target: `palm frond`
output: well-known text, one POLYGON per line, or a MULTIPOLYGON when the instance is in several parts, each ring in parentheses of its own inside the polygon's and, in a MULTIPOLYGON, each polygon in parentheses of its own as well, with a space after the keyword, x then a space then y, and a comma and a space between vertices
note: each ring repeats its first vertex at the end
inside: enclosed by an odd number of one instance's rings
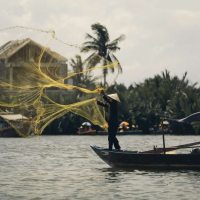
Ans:
POLYGON ((113 61, 117 61, 118 62, 119 72, 122 73, 123 71, 120 63, 114 54, 111 54, 111 55, 113 59, 113 61))
POLYGON ((94 42, 98 42, 98 40, 91 35, 87 33, 86 34, 85 39, 88 39, 93 41, 94 42))
POLYGON ((112 52, 116 52, 116 51, 121 49, 117 46, 111 45, 109 46, 108 44, 107 48, 112 52))
POLYGON ((82 46, 80 50, 82 52, 96 51, 98 51, 99 48, 96 46, 89 45, 85 46, 82 46))
POLYGON ((106 43, 110 40, 109 38, 109 34, 106 27, 100 24, 101 23, 95 23, 97 24, 93 24, 91 27, 94 32, 95 35, 97 35, 97 39, 100 40, 100 39, 104 41, 106 43))
POLYGON ((88 46, 88 45, 97 47, 99 44, 100 43, 96 43, 91 41, 86 41, 88 42, 84 42, 83 45, 84 46, 88 46))
POLYGON ((186 78, 187 74, 187 72, 185 72, 182 79, 182 82, 184 82, 186 78))
POLYGON ((123 35, 121 35, 117 38, 108 44, 111 45, 116 45, 120 42, 124 40, 125 40, 126 36, 125 38, 125 35, 121 34, 123 35))
POLYGON ((98 54, 94 53, 92 55, 88 57, 85 61, 86 64, 88 69, 95 67, 99 62, 100 64, 101 58, 98 54))
POLYGON ((198 83, 199 82, 195 82, 194 85, 193 83, 191 87, 194 88, 195 88, 195 87, 198 83))

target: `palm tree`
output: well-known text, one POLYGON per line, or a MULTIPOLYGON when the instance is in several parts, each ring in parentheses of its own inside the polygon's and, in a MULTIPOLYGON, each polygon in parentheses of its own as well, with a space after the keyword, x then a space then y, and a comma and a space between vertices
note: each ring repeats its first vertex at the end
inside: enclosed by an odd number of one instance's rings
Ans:
MULTIPOLYGON (((81 48, 81 52, 88 52, 93 51, 93 53, 85 60, 88 61, 88 68, 91 68, 102 62, 104 66, 111 63, 118 61, 119 60, 115 57, 113 53, 120 49, 118 45, 119 42, 125 39, 125 35, 121 35, 117 38, 111 42, 107 28, 99 23, 94 23, 96 24, 91 25, 91 27, 96 37, 94 37, 91 35, 87 33, 86 35, 86 39, 90 40, 86 42, 85 42, 81 48)), ((108 69, 104 67, 103 72, 104 82, 104 86, 105 88, 106 80, 106 76, 108 73, 108 69)), ((119 69, 122 73, 122 69, 120 63, 119 64, 119 69)), ((114 72, 114 68, 112 66, 111 68, 111 72, 114 72)))
MULTIPOLYGON (((85 73, 76 74, 78 75, 73 76, 74 85, 78 86, 79 87, 90 89, 92 90, 96 88, 95 81, 100 77, 93 77, 92 73, 91 71, 85 72, 84 71, 86 70, 85 63, 87 62, 83 61, 80 55, 76 55, 75 58, 76 59, 70 59, 70 64, 72 68, 72 73, 76 73, 83 72, 85 73)), ((84 95, 83 94, 81 91, 77 91, 76 93, 76 97, 80 97, 84 95)))

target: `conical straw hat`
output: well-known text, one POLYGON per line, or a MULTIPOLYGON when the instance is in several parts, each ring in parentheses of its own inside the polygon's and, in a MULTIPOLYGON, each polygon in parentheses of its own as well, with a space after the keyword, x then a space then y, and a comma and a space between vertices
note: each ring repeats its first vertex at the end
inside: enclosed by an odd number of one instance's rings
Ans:
POLYGON ((118 93, 112 94, 108 95, 108 97, 109 97, 119 102, 120 102, 120 100, 117 94, 118 93))

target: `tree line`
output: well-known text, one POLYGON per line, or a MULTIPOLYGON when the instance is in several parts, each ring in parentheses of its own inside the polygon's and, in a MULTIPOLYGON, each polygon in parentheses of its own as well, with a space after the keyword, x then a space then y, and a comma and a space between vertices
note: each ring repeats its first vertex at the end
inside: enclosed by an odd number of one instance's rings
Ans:
MULTIPOLYGON (((187 78, 187 73, 186 71, 180 79, 178 76, 171 76, 169 71, 166 70, 156 75, 152 78, 148 78, 140 83, 135 83, 127 87, 123 84, 119 84, 115 83, 108 88, 107 93, 118 93, 121 103, 119 106, 119 122, 126 121, 131 125, 138 125, 141 130, 145 133, 149 133, 149 129, 155 126, 159 126, 163 119, 169 118, 178 119, 185 117, 200 110, 200 90, 197 86, 197 83, 192 84, 187 78)), ((86 33, 86 41, 81 48, 81 52, 85 53, 92 52, 92 53, 87 59, 83 61, 80 55, 76 55, 75 58, 70 59, 70 64, 72 68, 73 72, 80 72, 98 65, 99 64, 105 65, 117 61, 119 62, 120 72, 122 72, 122 66, 114 54, 118 50, 120 50, 119 43, 125 39, 125 35, 121 35, 116 39, 110 42, 110 38, 106 27, 98 23, 91 26, 95 36, 86 33)), ((64 116, 54 121, 46 128, 45 132, 51 131, 54 134, 58 132, 65 134, 66 133, 76 133, 78 128, 85 119, 71 113, 69 113, 64 116)), ((90 71, 86 73, 80 74, 74 77, 74 85, 87 88, 92 90, 96 88, 99 77, 94 77, 90 71)), ((200 124, 196 121, 195 123, 176 126, 172 127, 175 134, 200 134, 200 124)), ((70 96, 70 98, 65 98, 65 103, 72 103, 94 97, 94 95, 89 95, 76 90, 70 96)), ((105 87, 107 85, 106 78, 109 72, 107 68, 103 68, 102 73, 104 82, 100 84, 105 87)), ((113 72, 114 68, 110 70, 113 72)), ((100 127, 94 127, 97 129, 100 127)))

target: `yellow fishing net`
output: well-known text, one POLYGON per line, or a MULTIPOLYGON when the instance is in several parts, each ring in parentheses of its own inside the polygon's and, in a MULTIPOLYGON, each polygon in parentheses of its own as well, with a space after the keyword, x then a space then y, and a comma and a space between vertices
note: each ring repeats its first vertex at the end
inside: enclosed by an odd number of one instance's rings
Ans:
MULTIPOLYGON (((97 104, 93 99, 101 89, 96 81, 94 89, 84 87, 80 84, 75 86, 76 82, 72 83, 69 81, 81 74, 88 74, 95 71, 97 77, 99 69, 118 67, 118 63, 109 63, 105 66, 91 67, 77 71, 73 70, 69 71, 69 65, 67 62, 69 59, 51 50, 49 47, 52 42, 58 46, 67 46, 70 52, 69 48, 80 48, 76 45, 70 45, 55 37, 55 31, 45 31, 37 29, 28 29, 36 34, 46 34, 47 39, 46 44, 41 44, 29 38, 20 40, 16 39, 9 41, 4 41, 4 44, 0 44, 0 113, 0 117, 2 118, 13 127, 20 136, 27 137, 39 136, 43 132, 44 128, 54 120, 70 112, 81 116, 88 120, 94 124, 106 129, 105 125, 106 123, 105 119, 97 104), (86 100, 77 102, 77 99, 73 100, 71 96, 78 91, 80 96, 87 93, 86 100)), ((21 28, 22 29, 27 27, 12 27, 10 28, 0 30, 0 34, 21 28)))

